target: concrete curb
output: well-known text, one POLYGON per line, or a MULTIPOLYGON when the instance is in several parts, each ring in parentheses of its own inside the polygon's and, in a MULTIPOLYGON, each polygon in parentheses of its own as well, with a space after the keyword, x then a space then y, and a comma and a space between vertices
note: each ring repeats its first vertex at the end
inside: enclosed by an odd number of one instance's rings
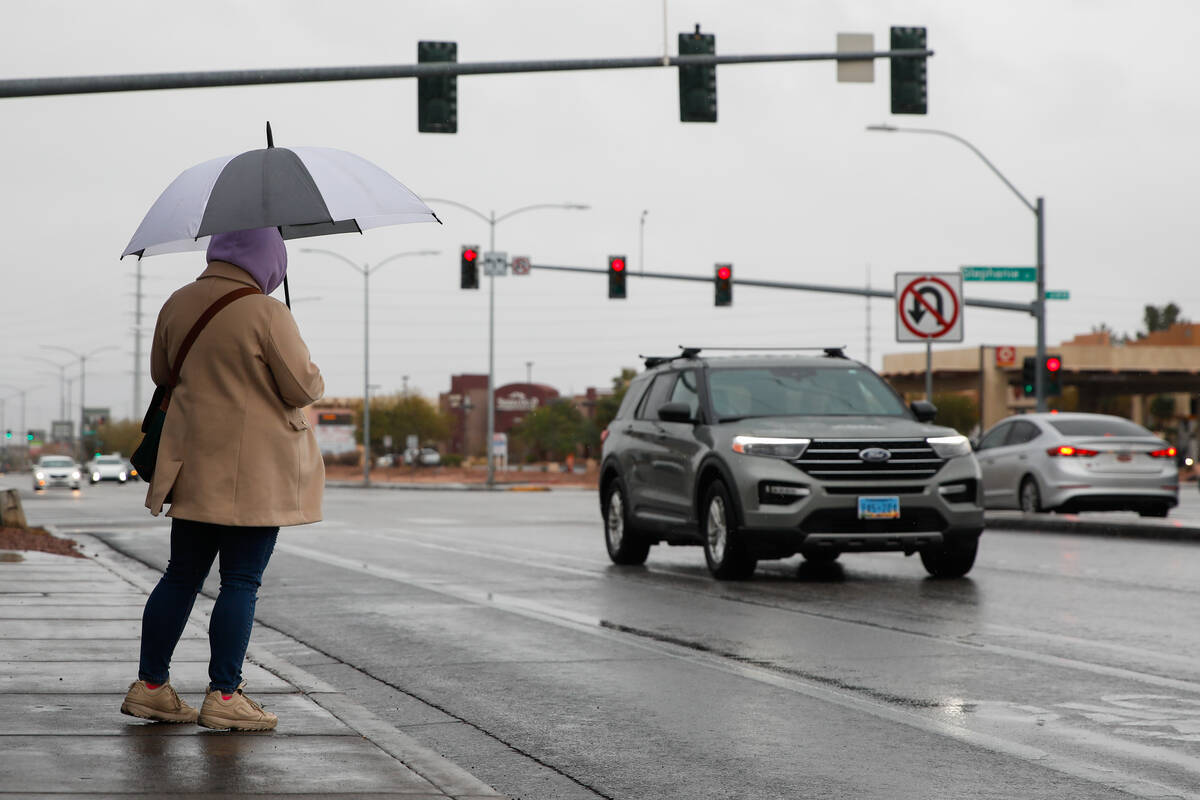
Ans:
POLYGON ((1177 541, 1191 541, 1200 542, 1200 525, 1179 520, 1152 520, 1141 521, 1086 518, 1071 514, 1051 514, 1047 513, 1027 514, 1017 511, 987 511, 985 515, 985 527, 1006 530, 1051 532, 1083 535, 1177 541))
POLYGON ((566 491, 595 491, 595 487, 569 486, 560 486, 545 484, 502 484, 489 487, 484 484, 440 483, 373 482, 367 487, 360 481, 326 481, 326 488, 381 489, 407 491, 436 491, 525 492, 566 491))
MULTIPOLYGON (((401 763, 440 792, 452 798, 487 798, 502 800, 506 797, 462 767, 380 719, 364 707, 351 700, 340 690, 260 645, 251 643, 247 653, 247 661, 258 665, 293 687, 318 706, 401 763)), ((152 591, 157 582, 149 567, 109 546, 103 539, 84 533, 62 533, 57 526, 47 525, 46 529, 55 535, 72 538, 87 546, 85 556, 147 594, 152 591)), ((202 594, 197 597, 194 612, 209 616, 213 601, 202 594)), ((287 638, 285 634, 271 628, 271 636, 287 638)))

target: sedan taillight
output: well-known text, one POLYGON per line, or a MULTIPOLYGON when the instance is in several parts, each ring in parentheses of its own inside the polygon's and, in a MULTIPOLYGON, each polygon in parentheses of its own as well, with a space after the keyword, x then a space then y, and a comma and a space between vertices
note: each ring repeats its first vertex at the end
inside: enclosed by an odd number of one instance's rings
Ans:
POLYGON ((1075 457, 1093 457, 1099 454, 1099 451, 1075 447, 1068 445, 1063 445, 1056 447, 1050 448, 1046 451, 1048 455, 1052 456, 1075 457))
POLYGON ((1174 458, 1178 452, 1174 446, 1150 452, 1150 456, 1154 458, 1174 458))

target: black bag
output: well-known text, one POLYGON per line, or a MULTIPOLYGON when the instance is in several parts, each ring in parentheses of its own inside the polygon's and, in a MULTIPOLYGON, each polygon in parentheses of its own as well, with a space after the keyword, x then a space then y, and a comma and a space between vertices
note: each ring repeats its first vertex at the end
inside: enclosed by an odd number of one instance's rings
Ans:
POLYGON ((244 287, 223 295, 206 309, 190 330, 180 347, 167 386, 157 386, 141 426, 144 436, 130 458, 130 462, 144 481, 151 482, 154 475, 163 428, 173 389, 178 383, 182 364, 193 343, 207 323, 224 307, 235 300, 250 294, 262 294, 258 287, 244 287))

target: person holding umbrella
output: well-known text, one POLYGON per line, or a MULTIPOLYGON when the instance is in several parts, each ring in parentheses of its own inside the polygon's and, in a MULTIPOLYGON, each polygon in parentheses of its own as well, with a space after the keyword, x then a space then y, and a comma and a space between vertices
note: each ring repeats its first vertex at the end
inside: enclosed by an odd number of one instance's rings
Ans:
POLYGON ((320 451, 302 408, 321 398, 325 386, 287 306, 268 296, 283 281, 287 265, 286 247, 277 228, 264 228, 212 235, 207 251, 208 269, 166 301, 158 317, 151 352, 151 373, 156 385, 168 385, 182 343, 206 309, 230 293, 250 288, 218 311, 194 338, 173 390, 146 504, 156 516, 168 502, 172 519, 170 559, 166 571, 146 603, 143 617, 139 673, 121 706, 123 714, 162 721, 192 722, 214 729, 273 730, 278 718, 243 693, 242 667, 252 627, 257 593, 280 527, 320 521, 325 473, 320 451), (210 684, 199 713, 180 699, 169 681, 170 660, 198 594, 215 558, 219 557, 221 584, 210 622, 210 684))
POLYGON ((286 239, 362 232, 377 227, 440 220, 422 200, 382 168, 353 153, 322 147, 275 148, 269 122, 266 148, 204 161, 182 172, 151 206, 122 255, 142 257, 207 247, 208 267, 197 280, 172 294, 159 314, 151 355, 153 380, 167 393, 165 411, 146 503, 155 516, 169 503, 172 520, 171 551, 167 570, 148 600, 144 611, 139 674, 123 701, 121 712, 143 718, 238 730, 274 730, 278 719, 244 694, 241 670, 253 623, 257 592, 280 528, 321 520, 324 464, 303 408, 323 396, 324 385, 287 305, 268 297, 281 283, 288 300, 286 239), (181 700, 169 682, 170 660, 206 575, 219 555, 222 586, 210 620, 210 683, 199 712, 181 700))

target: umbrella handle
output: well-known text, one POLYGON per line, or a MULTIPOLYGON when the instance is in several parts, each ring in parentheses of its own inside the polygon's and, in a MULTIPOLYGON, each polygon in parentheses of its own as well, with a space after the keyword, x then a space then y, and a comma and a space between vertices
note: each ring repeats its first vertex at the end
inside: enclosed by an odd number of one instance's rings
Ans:
POLYGON ((283 280, 283 284, 285 296, 285 303, 290 311, 290 292, 288 284, 288 280, 286 274, 285 275, 283 280))
POLYGON ((272 131, 270 122, 268 120, 266 123, 266 127, 267 147, 272 148, 274 147, 272 131))

